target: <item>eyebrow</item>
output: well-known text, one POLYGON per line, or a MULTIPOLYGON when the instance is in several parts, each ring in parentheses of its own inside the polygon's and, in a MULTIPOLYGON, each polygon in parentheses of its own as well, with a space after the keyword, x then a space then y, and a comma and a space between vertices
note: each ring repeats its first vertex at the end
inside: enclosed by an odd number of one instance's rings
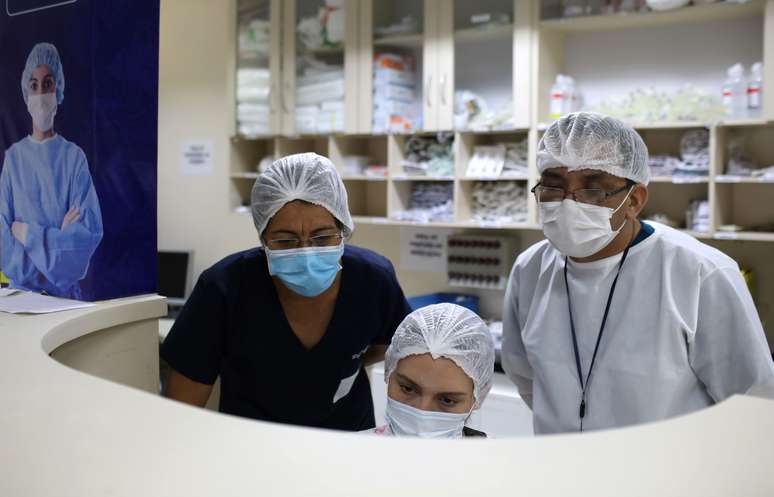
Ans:
POLYGON ((615 188, 618 182, 616 181, 618 178, 611 177, 603 173, 596 173, 583 177, 583 181, 587 183, 595 183, 600 184, 611 187, 611 188, 615 188))
POLYGON ((604 173, 600 173, 596 172, 595 173, 587 174, 588 175, 583 175, 583 179, 585 180, 594 181, 598 181, 607 179, 607 177, 604 173))
MULTIPOLYGON (((439 392, 435 395, 441 396, 458 397, 464 397, 468 395, 466 392, 439 392)), ((395 372, 398 379, 410 384, 415 387, 421 388, 422 387, 406 376, 400 373, 395 372)))
MULTIPOLYGON (((48 79, 46 78, 54 79, 54 75, 50 73, 48 73, 43 76, 43 79, 48 79)), ((32 75, 31 75, 29 79, 29 81, 36 81, 39 79, 32 75)))
POLYGON ((399 380, 401 380, 407 383, 409 383, 413 386, 419 386, 418 384, 408 377, 400 373, 395 372, 397 373, 395 373, 399 380))
POLYGON ((287 230, 283 230, 282 229, 278 230, 270 231, 269 235, 277 236, 278 235, 288 235, 297 236, 299 235, 295 232, 287 230))
POLYGON ((560 174, 546 171, 541 174, 541 179, 547 179, 564 180, 564 176, 560 174))
POLYGON ((328 231, 337 229, 337 225, 327 225, 329 226, 324 226, 316 229, 311 233, 314 234, 319 233, 323 231, 328 231))
POLYGON ((465 392, 441 392, 437 395, 452 397, 466 397, 468 394, 465 392))

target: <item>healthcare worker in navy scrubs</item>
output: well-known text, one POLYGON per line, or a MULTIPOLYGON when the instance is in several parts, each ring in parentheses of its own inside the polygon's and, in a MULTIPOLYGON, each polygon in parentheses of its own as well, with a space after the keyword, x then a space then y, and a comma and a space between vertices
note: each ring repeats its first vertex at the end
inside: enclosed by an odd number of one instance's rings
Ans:
POLYGON ((330 160, 312 152, 280 158, 256 180, 252 193, 252 216, 263 246, 228 256, 204 272, 163 345, 161 353, 172 369, 165 390, 166 397, 204 407, 217 377, 221 378, 220 412, 281 423, 353 431, 375 427, 371 390, 364 366, 381 361, 395 330, 410 310, 390 262, 375 252, 345 244, 354 229, 342 180, 330 160))

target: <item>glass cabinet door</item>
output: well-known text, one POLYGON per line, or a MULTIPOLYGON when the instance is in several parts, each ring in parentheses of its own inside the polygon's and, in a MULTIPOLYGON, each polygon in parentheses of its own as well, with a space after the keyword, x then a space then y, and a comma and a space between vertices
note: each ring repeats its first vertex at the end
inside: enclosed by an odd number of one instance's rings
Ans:
POLYGON ((340 133, 345 131, 345 119, 347 115, 347 105, 356 99, 356 86, 347 94, 348 85, 357 85, 352 72, 346 69, 351 63, 347 54, 356 51, 356 25, 348 24, 347 19, 357 4, 350 0, 296 0, 285 2, 285 29, 291 32, 285 34, 285 83, 283 87, 285 107, 291 110, 292 126, 283 125, 285 133, 299 135, 340 133))
POLYGON ((277 73, 271 70, 279 67, 279 51, 278 12, 273 11, 280 5, 278 0, 237 0, 237 31, 236 100, 236 130, 238 135, 248 138, 270 135, 279 131, 279 113, 276 88, 278 81, 277 73))
POLYGON ((374 133, 410 133, 424 129, 423 109, 429 104, 424 101, 423 81, 426 77, 424 52, 426 35, 426 0, 364 0, 360 5, 366 30, 361 32, 361 39, 366 38, 365 47, 371 46, 372 60, 363 62, 364 73, 371 76, 360 87, 366 102, 361 109, 363 116, 370 116, 369 122, 361 123, 361 128, 369 128, 374 133))
POLYGON ((472 2, 465 0, 454 0, 454 104, 453 113, 454 129, 461 131, 485 131, 515 128, 514 117, 514 0, 479 0, 472 2))

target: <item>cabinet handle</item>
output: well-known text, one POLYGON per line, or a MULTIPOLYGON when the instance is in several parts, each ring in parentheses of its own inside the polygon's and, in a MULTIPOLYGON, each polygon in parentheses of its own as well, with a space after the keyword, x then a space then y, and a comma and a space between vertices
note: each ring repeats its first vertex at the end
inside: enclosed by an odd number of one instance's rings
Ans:
POLYGON ((432 90, 432 74, 428 76, 428 80, 425 89, 426 99, 426 103, 428 107, 432 107, 431 88, 432 90))
POLYGON ((290 112, 287 104, 286 97, 289 93, 290 89, 289 87, 290 85, 286 82, 284 85, 284 90, 281 95, 281 101, 283 112, 286 114, 290 112))
POLYGON ((445 74, 441 76, 440 81, 440 93, 441 105, 445 106, 447 105, 446 92, 446 83, 447 79, 446 74, 445 74))

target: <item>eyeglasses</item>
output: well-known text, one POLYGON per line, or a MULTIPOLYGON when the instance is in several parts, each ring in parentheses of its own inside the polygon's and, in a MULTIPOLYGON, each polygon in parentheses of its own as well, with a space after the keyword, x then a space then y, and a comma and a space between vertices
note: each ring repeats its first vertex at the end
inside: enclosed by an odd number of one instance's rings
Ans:
POLYGON ((626 186, 614 191, 610 192, 600 189, 581 189, 570 192, 562 188, 548 187, 541 185, 539 182, 531 191, 536 197, 539 202, 560 202, 569 197, 578 202, 594 205, 601 205, 609 198, 630 189, 633 185, 627 182, 626 186))
POLYGON ((327 247, 339 245, 344 237, 341 233, 335 233, 333 234, 322 234, 313 236, 305 240, 303 240, 296 238, 276 239, 266 240, 266 244, 270 250, 282 250, 295 249, 307 246, 316 247, 327 247))

